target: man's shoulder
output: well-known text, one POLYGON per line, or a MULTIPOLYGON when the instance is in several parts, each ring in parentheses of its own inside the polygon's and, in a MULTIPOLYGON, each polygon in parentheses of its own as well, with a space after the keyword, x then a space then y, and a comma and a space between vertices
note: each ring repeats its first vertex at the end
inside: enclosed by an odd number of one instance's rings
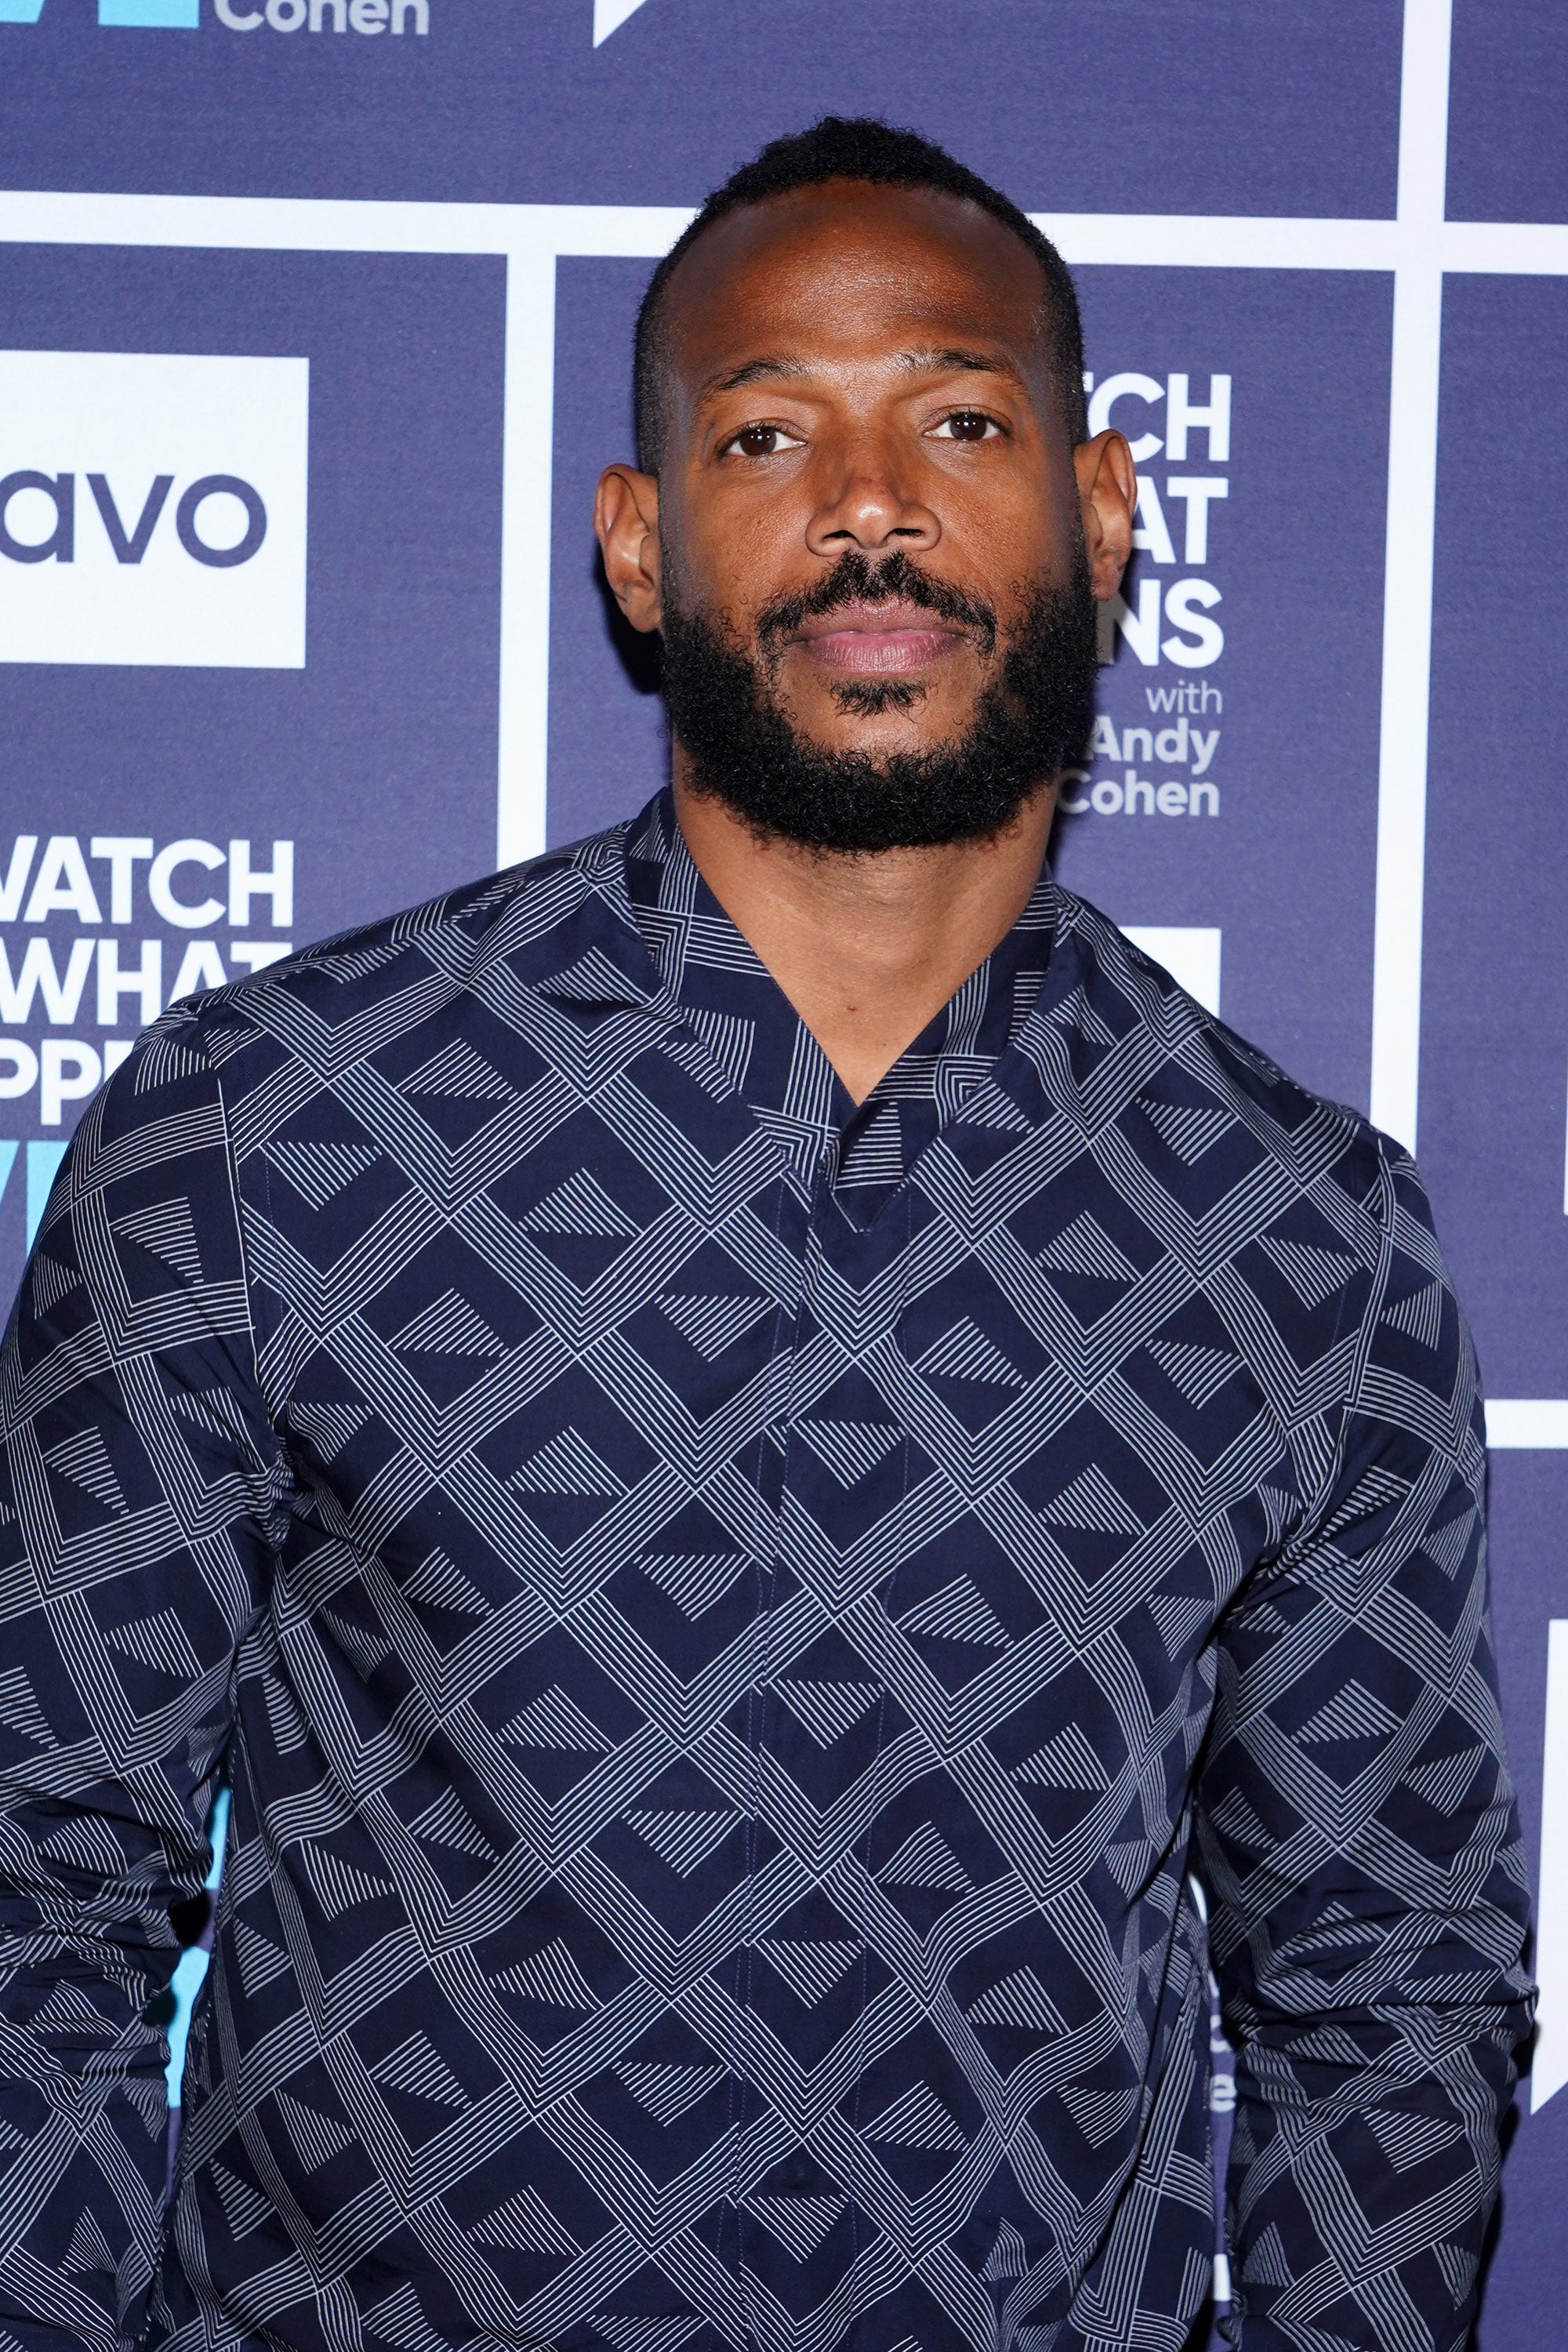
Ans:
POLYGON ((458 978, 476 971, 498 951, 521 960, 521 971, 547 976, 555 969, 554 953, 567 945, 562 934, 588 909, 612 909, 624 897, 622 845, 627 826, 621 824, 468 884, 376 921, 341 932, 202 1001, 215 1009, 241 1012, 270 993, 368 984, 370 997, 393 994, 400 984, 398 967, 416 958, 437 962, 458 978))
POLYGON ((146 1034, 141 1050, 163 1038, 165 1059, 178 1046, 221 1067, 263 1039, 285 1052, 323 1025, 343 1038, 374 1031, 379 1013, 393 1021, 399 1004, 416 1021, 422 1003, 479 988, 502 963, 512 988, 545 988, 598 946, 606 964, 618 963, 628 994, 637 992, 637 942, 626 904, 623 824, 369 923, 331 936, 253 974, 173 1006, 146 1034))
POLYGON ((1384 1185, 1390 1172, 1409 1165, 1407 1153, 1353 1108, 1310 1089, 1194 996, 1159 961, 1086 900, 1062 890, 1060 938, 1075 973, 1077 1020, 1109 1040, 1152 1032, 1166 1051, 1139 1098, 1141 1108, 1182 1156, 1194 1152, 1205 1135, 1236 1126, 1244 1130, 1257 1160, 1272 1161, 1307 1189, 1326 1181, 1361 1203, 1384 1185))

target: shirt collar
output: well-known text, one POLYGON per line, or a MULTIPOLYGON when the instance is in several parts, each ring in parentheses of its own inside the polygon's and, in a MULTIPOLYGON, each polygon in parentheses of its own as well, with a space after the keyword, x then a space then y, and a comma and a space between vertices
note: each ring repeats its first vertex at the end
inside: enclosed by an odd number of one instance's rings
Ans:
POLYGON ((626 835, 626 876, 630 909, 660 979, 660 998, 676 1015, 694 1026, 724 1065, 758 1119, 781 1141, 800 1181, 826 1178, 856 1223, 867 1223, 904 1180, 921 1151, 983 1086, 1029 1017, 1051 958, 1058 915, 1058 897, 1047 869, 1013 929, 927 1025, 863 1102, 857 1106, 778 984, 702 880, 681 832, 668 789, 644 809, 626 835))

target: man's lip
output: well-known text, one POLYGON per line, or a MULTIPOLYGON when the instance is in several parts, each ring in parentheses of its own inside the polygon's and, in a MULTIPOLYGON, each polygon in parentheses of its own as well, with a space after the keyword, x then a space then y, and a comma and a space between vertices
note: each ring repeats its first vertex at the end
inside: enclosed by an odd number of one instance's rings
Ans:
POLYGON ((840 605, 805 621, 793 635, 812 659, 830 668, 858 673, 897 673, 919 670, 952 653, 961 641, 961 632, 923 607, 898 598, 871 604, 840 605))

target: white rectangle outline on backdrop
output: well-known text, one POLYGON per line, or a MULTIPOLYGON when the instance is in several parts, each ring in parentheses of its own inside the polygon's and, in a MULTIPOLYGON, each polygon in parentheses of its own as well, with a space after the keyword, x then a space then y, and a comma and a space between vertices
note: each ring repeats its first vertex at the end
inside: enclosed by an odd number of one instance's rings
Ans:
MULTIPOLYGON (((1388 271, 1394 285, 1374 930, 1370 1109, 1373 1120, 1413 1149, 1416 1141, 1432 584, 1442 289, 1444 272, 1568 276, 1568 226, 1447 222, 1444 217, 1452 0, 1406 0, 1404 21, 1396 217, 1369 220, 1099 214, 1034 215, 1072 265, 1388 271)), ((503 866, 543 849, 548 745, 548 677, 556 259, 563 257, 658 258, 692 216, 681 208, 0 192, 0 242, 258 250, 396 252, 502 257, 507 262, 497 843, 503 866)), ((1568 1446, 1568 1402, 1496 1400, 1488 1430, 1492 1444, 1568 1446)))

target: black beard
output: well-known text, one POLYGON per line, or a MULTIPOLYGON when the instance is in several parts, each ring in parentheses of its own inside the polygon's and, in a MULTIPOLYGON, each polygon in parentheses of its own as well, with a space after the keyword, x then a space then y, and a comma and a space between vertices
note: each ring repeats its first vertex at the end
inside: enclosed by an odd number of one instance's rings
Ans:
MULTIPOLYGON (((850 551, 807 595, 778 600, 758 618, 759 663, 752 661, 730 634, 700 615, 668 605, 663 622, 663 690, 673 733, 688 757, 691 789, 721 801, 759 831, 828 851, 860 853, 983 838, 1005 828, 1049 780, 1079 755, 1092 728, 1098 638, 1085 551, 1080 539, 1067 586, 1035 586, 1005 640, 999 674, 984 688, 969 726, 957 740, 919 751, 883 754, 824 750, 795 728, 772 691, 772 650, 804 620, 843 605, 899 596, 966 626, 988 656, 997 644, 997 621, 990 608, 922 572, 899 551, 876 567, 850 551)), ((926 692, 921 681, 847 679, 833 689, 840 709, 866 714, 913 707, 926 692)))

